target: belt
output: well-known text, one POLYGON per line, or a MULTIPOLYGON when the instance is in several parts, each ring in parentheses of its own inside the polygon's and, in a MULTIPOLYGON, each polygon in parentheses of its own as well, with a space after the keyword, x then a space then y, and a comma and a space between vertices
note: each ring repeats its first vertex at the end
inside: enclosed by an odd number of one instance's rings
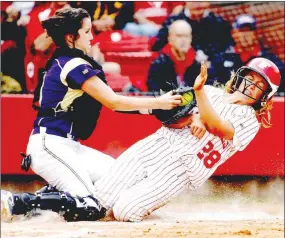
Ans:
MULTIPOLYGON (((73 140, 76 141, 78 140, 78 138, 68 133, 61 132, 57 130, 49 128, 46 128, 46 129, 45 133, 51 135, 59 136, 64 138, 68 138, 73 140)), ((39 134, 40 134, 40 129, 41 128, 37 127, 33 129, 32 134, 32 135, 39 134)))

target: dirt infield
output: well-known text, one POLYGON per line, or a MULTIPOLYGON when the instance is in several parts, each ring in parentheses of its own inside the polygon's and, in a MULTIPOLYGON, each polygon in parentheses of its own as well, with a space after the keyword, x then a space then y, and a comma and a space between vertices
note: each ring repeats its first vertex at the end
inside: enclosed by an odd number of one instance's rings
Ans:
MULTIPOLYGON (((254 181, 227 183, 211 180, 206 183, 203 187, 195 192, 188 191, 164 207, 157 211, 140 223, 123 223, 114 221, 108 218, 104 221, 94 222, 81 222, 67 223, 58 215, 54 213, 46 211, 40 216, 29 219, 19 216, 11 222, 7 223, 1 222, 1 237, 19 237, 23 238, 36 237, 50 238, 55 237, 62 238, 87 237, 167 237, 262 237, 269 238, 284 237, 284 179, 274 179, 276 180, 266 182, 254 181)), ((2 188, 17 191, 23 191, 28 187, 6 183, 2 183, 2 188)), ((42 184, 31 184, 35 190, 42 184)))

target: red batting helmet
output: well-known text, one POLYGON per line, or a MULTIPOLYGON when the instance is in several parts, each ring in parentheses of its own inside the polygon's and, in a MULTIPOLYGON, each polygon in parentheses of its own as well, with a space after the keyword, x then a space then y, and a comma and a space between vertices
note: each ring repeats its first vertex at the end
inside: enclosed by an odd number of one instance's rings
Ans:
MULTIPOLYGON (((268 84, 268 88, 264 93, 261 99, 261 102, 264 102, 272 97, 277 91, 280 84, 281 78, 280 72, 278 68, 273 62, 269 60, 264 58, 258 57, 259 58, 255 58, 249 62, 246 66, 241 67, 236 73, 236 75, 233 80, 233 90, 237 90, 242 80, 248 80, 243 77, 250 71, 253 71, 259 74, 268 84)), ((243 94, 250 97, 250 96, 245 94, 244 90, 243 89, 243 94)))

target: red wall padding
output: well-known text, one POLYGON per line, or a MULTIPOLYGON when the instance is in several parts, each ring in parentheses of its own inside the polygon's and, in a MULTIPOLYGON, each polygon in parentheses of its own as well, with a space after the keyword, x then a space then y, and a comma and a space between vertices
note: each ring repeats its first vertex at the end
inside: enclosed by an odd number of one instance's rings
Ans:
MULTIPOLYGON (((247 147, 245 151, 238 153, 231 158, 216 171, 215 175, 253 175, 276 176, 284 176, 284 97, 276 97, 272 114, 273 127, 269 129, 264 129, 260 131, 254 141, 247 147)), ((2 95, 1 101, 1 134, 2 138, 1 143, 1 162, 2 160, 1 174, 33 174, 33 171, 23 172, 20 168, 21 157, 19 153, 26 150, 26 146, 36 113, 31 107, 32 100, 32 96, 14 95, 2 95)), ((83 143, 106 153, 116 158, 132 144, 150 134, 160 127, 160 123, 155 118, 148 115, 128 115, 114 112, 104 108, 103 110, 96 129, 94 133, 88 140, 83 143)))

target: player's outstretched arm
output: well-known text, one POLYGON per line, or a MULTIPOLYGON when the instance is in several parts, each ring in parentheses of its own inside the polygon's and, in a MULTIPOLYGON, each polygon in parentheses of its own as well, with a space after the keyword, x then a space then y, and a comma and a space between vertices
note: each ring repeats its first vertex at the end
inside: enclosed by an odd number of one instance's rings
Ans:
POLYGON ((207 79, 207 67, 203 61, 201 64, 201 69, 200 73, 196 79, 194 85, 193 89, 194 88, 197 104, 202 121, 204 122, 207 129, 210 133, 214 134, 229 140, 233 139, 234 133, 234 129, 231 123, 227 120, 222 119, 216 112, 212 106, 212 105, 209 100, 204 89, 204 85, 207 79))
POLYGON ((113 110, 128 111, 132 110, 151 109, 171 109, 181 104, 181 99, 182 99, 181 95, 174 95, 171 91, 159 97, 155 98, 140 98, 124 96, 116 94, 110 87, 105 84, 102 80, 95 76, 94 76, 89 79, 83 83, 81 89, 88 94, 97 100, 105 106, 113 110))

